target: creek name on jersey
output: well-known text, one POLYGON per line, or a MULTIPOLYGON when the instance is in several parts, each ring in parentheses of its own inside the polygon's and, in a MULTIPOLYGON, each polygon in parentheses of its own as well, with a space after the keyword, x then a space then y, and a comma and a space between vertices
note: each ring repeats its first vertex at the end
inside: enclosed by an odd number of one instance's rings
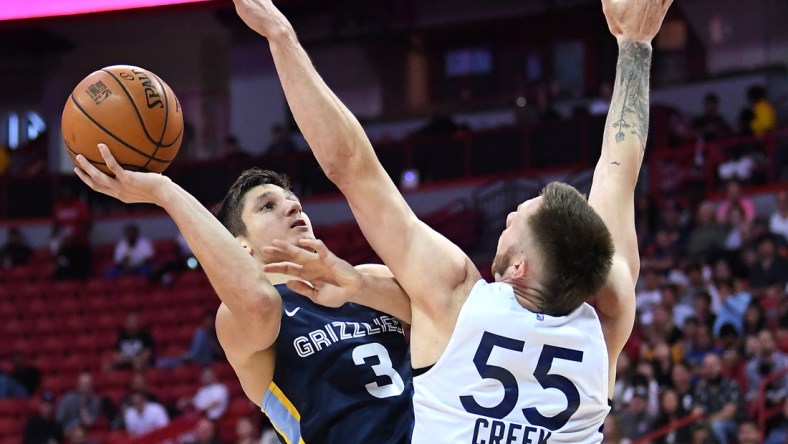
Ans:
POLYGON ((311 331, 308 335, 296 337, 293 341, 293 345, 298 356, 304 358, 319 352, 335 343, 346 340, 390 332, 395 332, 403 334, 402 326, 398 319, 387 315, 383 315, 372 319, 372 323, 363 322, 335 321, 324 325, 322 328, 311 331))
POLYGON ((547 444, 552 432, 544 428, 499 420, 485 417, 479 417, 475 422, 472 439, 469 444, 547 444))

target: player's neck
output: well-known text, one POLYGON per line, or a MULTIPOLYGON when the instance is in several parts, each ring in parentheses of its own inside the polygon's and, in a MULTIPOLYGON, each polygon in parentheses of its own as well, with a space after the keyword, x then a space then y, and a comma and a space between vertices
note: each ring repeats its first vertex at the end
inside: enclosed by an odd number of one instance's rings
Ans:
POLYGON ((540 291, 529 287, 519 282, 508 282, 513 288, 515 296, 519 304, 524 308, 535 313, 541 313, 544 311, 541 307, 543 303, 543 298, 540 291))

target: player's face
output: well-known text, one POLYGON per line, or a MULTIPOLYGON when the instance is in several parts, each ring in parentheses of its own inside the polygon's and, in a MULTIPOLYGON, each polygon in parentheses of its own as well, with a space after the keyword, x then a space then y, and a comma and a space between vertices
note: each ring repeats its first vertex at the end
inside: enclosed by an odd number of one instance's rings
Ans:
POLYGON ((246 235, 242 236, 252 250, 253 254, 262 251, 263 247, 271 245, 274 239, 296 244, 298 240, 306 238, 313 239, 314 237, 310 220, 303 211, 299 200, 294 194, 274 185, 267 184, 255 187, 248 191, 245 196, 242 217, 247 231, 246 235))
POLYGON ((509 273, 508 271, 515 254, 518 252, 518 246, 523 247, 527 247, 529 243, 528 230, 526 222, 532 213, 537 210, 542 201, 542 197, 540 196, 524 202, 517 207, 516 211, 512 212, 507 216, 506 225, 499 239, 495 258, 492 267, 492 271, 497 282, 506 279, 509 273))

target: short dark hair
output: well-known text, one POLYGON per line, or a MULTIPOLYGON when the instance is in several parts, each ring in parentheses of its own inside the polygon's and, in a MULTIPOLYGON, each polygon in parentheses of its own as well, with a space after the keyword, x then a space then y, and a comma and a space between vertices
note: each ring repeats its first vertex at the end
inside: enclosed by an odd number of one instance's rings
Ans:
POLYGON ((259 168, 252 168, 244 171, 233 184, 228 191, 224 198, 215 211, 216 218, 228 229, 233 236, 246 235, 246 227, 241 217, 243 209, 244 199, 245 194, 251 189, 257 186, 269 184, 281 187, 287 191, 291 191, 289 180, 286 176, 270 170, 266 170, 259 168))
POLYGON ((596 294, 605 282, 611 266, 614 249, 611 235, 604 222, 589 204, 585 197, 574 188, 566 184, 554 182, 547 185, 542 192, 543 201, 541 205, 528 220, 536 244, 541 253, 546 277, 543 283, 546 292, 542 308, 544 313, 556 316, 566 315, 596 294))

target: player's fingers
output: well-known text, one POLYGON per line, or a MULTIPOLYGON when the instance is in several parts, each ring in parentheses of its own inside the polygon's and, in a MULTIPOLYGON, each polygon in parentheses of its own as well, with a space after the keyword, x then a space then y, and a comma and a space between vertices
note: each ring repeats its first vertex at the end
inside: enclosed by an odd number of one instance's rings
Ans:
POLYGON ((297 293, 301 294, 310 298, 314 298, 318 296, 318 291, 313 287, 307 284, 306 282, 298 280, 289 280, 286 284, 289 289, 297 293))
POLYGON ((86 173, 79 167, 75 167, 74 170, 75 174, 87 185, 92 189, 95 191, 98 191, 97 186, 90 176, 86 173))
POLYGON ((108 169, 117 177, 120 177, 125 171, 118 163, 114 158, 109 149, 105 144, 101 143, 98 146, 99 151, 106 164, 108 169))
POLYGON ((273 245, 284 252, 288 255, 294 260, 300 262, 310 260, 316 258, 314 253, 303 248, 281 240, 276 239, 272 241, 273 245))
POLYGON ((303 266, 295 263, 282 261, 284 262, 276 262, 264 265, 263 270, 269 273, 278 273, 287 274, 300 277, 303 272, 303 266))
POLYGON ((318 239, 308 239, 300 239, 298 242, 300 246, 313 251, 320 257, 326 257, 330 252, 326 246, 325 246, 324 242, 318 239))

